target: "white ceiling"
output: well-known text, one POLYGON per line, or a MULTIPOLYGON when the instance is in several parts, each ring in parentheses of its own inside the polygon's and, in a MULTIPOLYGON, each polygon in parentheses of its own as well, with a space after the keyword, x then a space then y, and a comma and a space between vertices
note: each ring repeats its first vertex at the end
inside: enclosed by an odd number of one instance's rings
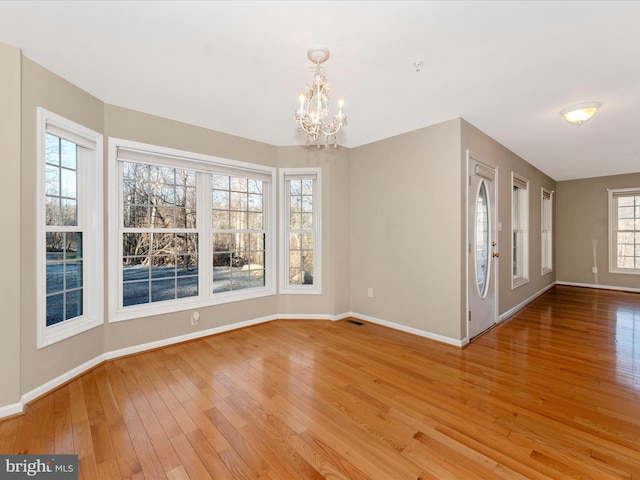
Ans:
POLYGON ((339 2, 281 1, 0 1, 0 42, 20 47, 24 55, 108 103, 154 114, 275 145, 305 144, 297 135, 293 117, 300 91, 311 81, 312 69, 305 52, 309 46, 326 45, 332 54, 325 66, 331 86, 332 102, 343 96, 349 124, 339 136, 339 144, 354 147, 460 116, 556 180, 640 172, 640 1, 574 1, 343 1, 339 2), (602 102, 602 107, 593 119, 579 127, 567 124, 558 113, 563 107, 589 101, 602 102), (418 58, 425 60, 420 73, 411 65, 418 58))

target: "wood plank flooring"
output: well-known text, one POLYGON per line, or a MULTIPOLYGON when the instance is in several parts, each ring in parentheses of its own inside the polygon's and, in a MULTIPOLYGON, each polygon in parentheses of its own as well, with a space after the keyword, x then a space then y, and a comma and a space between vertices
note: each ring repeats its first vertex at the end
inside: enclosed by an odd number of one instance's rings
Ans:
POLYGON ((360 326, 344 321, 277 321, 108 362, 29 405, 24 415, 0 422, 0 453, 78 453, 81 479, 248 479, 271 480, 316 479, 385 480, 430 479, 640 479, 640 294, 556 286, 512 318, 461 349, 366 323, 360 326))

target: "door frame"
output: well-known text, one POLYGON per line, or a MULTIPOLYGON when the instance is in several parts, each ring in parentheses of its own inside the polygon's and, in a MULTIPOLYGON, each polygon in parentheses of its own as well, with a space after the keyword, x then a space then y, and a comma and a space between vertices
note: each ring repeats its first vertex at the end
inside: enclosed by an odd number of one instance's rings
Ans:
MULTIPOLYGON (((470 181, 472 173, 470 169, 470 163, 472 160, 483 164, 495 170, 493 212, 495 223, 493 226, 492 238, 497 242, 498 234, 501 229, 498 219, 498 177, 498 165, 488 162, 467 148, 466 152, 465 201, 465 243, 464 247, 465 253, 465 307, 464 311, 465 325, 465 336, 462 341, 462 346, 467 345, 471 342, 469 322, 470 308, 470 297, 469 293, 470 285, 470 238, 469 219, 470 211, 469 207, 470 201, 470 181)), ((499 321, 498 307, 499 303, 499 266, 496 260, 493 270, 495 277, 493 291, 493 295, 495 303, 495 317, 493 322, 493 326, 497 325, 499 321)))

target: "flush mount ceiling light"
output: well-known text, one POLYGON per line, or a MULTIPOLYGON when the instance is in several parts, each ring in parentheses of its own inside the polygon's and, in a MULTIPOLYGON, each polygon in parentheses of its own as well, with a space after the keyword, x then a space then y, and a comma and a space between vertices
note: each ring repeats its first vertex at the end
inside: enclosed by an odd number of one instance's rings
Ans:
POLYGON ((564 109, 559 113, 570 123, 580 125, 592 118, 596 111, 601 105, 599 102, 590 102, 571 106, 564 109))
POLYGON ((307 146, 314 144, 320 147, 323 142, 326 146, 331 143, 337 148, 337 133, 347 122, 343 110, 343 99, 339 100, 338 104, 339 108, 338 112, 328 124, 325 119, 329 116, 329 86, 325 71, 321 64, 328 60, 330 53, 326 47, 313 47, 308 49, 307 54, 308 59, 316 65, 311 87, 306 87, 304 93, 299 96, 299 107, 296 111, 294 117, 298 126, 298 134, 306 133, 307 139, 307 146))

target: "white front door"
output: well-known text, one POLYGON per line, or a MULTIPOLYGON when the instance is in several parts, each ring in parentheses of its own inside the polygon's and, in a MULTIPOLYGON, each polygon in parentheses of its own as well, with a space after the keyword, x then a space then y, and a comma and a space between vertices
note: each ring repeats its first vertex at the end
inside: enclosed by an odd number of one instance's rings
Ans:
POLYGON ((497 243, 496 214, 497 205, 495 184, 496 178, 496 167, 475 159, 472 154, 467 152, 469 178, 467 228, 469 245, 468 250, 467 274, 468 280, 468 338, 472 339, 497 323, 497 277, 498 247, 497 243))

